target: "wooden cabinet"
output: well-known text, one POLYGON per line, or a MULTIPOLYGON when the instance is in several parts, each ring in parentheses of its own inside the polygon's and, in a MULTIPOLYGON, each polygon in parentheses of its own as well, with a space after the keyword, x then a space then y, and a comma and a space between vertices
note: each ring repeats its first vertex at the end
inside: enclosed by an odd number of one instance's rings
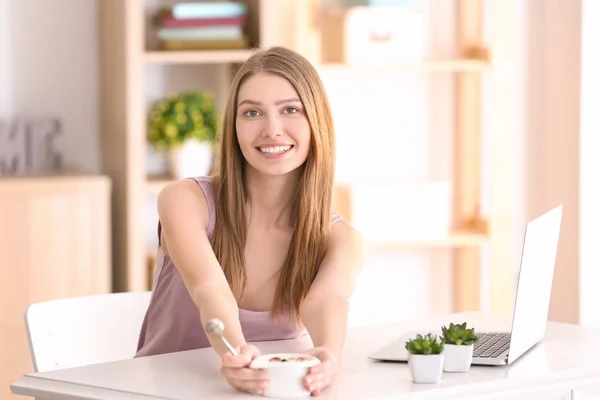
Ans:
POLYGON ((10 396, 9 384, 32 370, 24 325, 24 313, 29 304, 61 298, 111 292, 110 200, 111 196, 111 181, 103 176, 48 176, 44 177, 0 177, 0 361, 0 398, 5 399, 10 396))

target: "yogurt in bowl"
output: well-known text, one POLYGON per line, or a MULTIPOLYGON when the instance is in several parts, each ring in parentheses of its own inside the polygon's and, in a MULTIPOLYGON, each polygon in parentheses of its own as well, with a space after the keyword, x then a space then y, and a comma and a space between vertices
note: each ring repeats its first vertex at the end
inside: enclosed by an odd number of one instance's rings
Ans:
POLYGON ((320 363, 319 359, 313 356, 300 353, 274 353, 259 356, 251 362, 250 368, 261 369, 268 372, 270 378, 268 387, 264 390, 264 396, 268 397, 291 398, 296 398, 309 397, 310 393, 304 386, 303 381, 308 372, 310 367, 314 366, 320 363))

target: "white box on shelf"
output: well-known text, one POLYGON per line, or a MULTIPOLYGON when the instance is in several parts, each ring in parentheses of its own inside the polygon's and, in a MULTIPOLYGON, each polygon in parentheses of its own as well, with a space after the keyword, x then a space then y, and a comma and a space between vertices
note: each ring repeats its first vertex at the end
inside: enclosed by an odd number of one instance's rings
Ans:
POLYGON ((360 231, 368 242, 391 242, 412 239, 437 237, 447 235, 451 229, 451 186, 449 182, 403 183, 391 183, 360 183, 351 185, 352 211, 352 218, 354 226, 360 231))
POLYGON ((397 7, 355 7, 349 10, 346 16, 344 26, 344 42, 346 62, 350 64, 370 64, 416 62, 423 60, 425 52, 425 35, 424 18, 420 13, 409 7, 397 7))

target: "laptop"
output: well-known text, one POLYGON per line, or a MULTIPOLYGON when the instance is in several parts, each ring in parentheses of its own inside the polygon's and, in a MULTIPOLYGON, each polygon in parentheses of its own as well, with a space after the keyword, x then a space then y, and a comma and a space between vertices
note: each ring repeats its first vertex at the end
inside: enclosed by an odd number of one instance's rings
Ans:
MULTIPOLYGON (((473 365, 509 365, 541 341, 545 333, 549 308, 559 236, 562 219, 562 205, 559 205, 528 223, 525 231, 518 282, 510 332, 477 332, 480 337, 479 343, 474 344, 473 365)), ((418 333, 425 334, 431 331, 409 331, 367 357, 377 361, 408 362, 408 353, 405 347, 405 342, 418 333)), ((431 332, 441 336, 441 326, 438 332, 431 332)))

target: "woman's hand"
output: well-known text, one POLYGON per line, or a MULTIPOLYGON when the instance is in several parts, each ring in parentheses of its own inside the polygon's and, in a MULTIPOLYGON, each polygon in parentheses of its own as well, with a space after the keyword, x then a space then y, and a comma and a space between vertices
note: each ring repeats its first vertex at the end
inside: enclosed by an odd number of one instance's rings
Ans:
POLYGON ((260 355, 260 351, 255 346, 247 345, 237 349, 239 354, 235 356, 229 352, 223 353, 222 360, 221 372, 229 384, 237 390, 243 392, 254 394, 262 395, 269 382, 269 376, 267 372, 263 370, 249 368, 249 366, 253 359, 260 355))
POLYGON ((336 356, 331 352, 325 348, 321 347, 316 347, 306 351, 306 353, 316 357, 321 361, 321 363, 310 368, 308 373, 304 380, 304 384, 307 390, 311 392, 312 395, 317 396, 330 385, 331 385, 339 370, 339 362, 336 356))

